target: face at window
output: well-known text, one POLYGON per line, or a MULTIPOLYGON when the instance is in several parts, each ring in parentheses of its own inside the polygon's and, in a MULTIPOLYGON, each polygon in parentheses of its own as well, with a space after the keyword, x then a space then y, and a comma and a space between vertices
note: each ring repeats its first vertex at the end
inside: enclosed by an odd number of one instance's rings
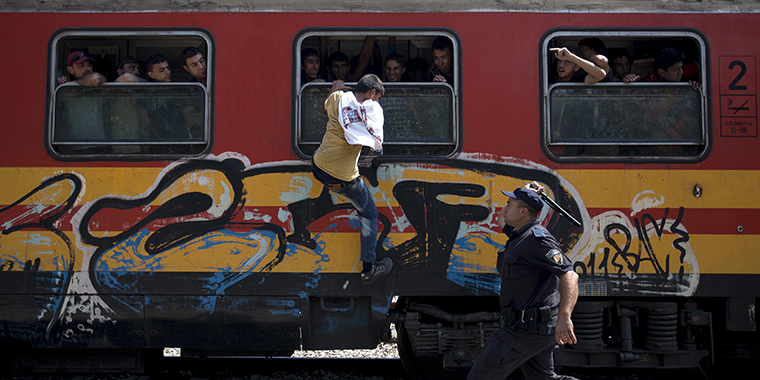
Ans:
POLYGON ((206 78, 206 63, 205 59, 202 54, 198 54, 186 60, 186 65, 183 66, 185 70, 191 74, 196 80, 200 80, 206 78))
POLYGON ((612 68, 614 73, 617 77, 621 78, 630 73, 630 66, 628 57, 624 56, 613 59, 613 66, 612 68))
POLYGON ((672 82, 676 82, 681 81, 683 74, 683 63, 679 61, 671 66, 666 70, 658 69, 658 73, 661 78, 665 81, 672 82))
POLYGON ((423 70, 417 70, 413 71, 410 71, 408 74, 409 80, 413 82, 423 82, 427 81, 427 74, 428 73, 423 70))
POLYGON ((137 76, 141 75, 140 74, 140 64, 136 62, 132 62, 130 63, 124 64, 121 69, 118 70, 118 71, 120 75, 125 74, 131 74, 137 76))
POLYGON ((159 63, 153 65, 152 70, 148 74, 151 78, 158 82, 171 82, 171 70, 168 61, 163 62, 159 63))
POLYGON ((320 63, 320 59, 316 56, 310 56, 304 60, 303 65, 302 63, 302 68, 306 75, 308 80, 313 80, 317 78, 319 71, 320 63))
POLYGON ((557 64, 557 80, 560 82, 569 82, 572 78, 575 73, 579 68, 576 64, 570 61, 564 60, 559 60, 557 64))
POLYGON ((82 78, 84 76, 93 72, 93 68, 91 60, 86 60, 80 63, 77 63, 67 67, 68 72, 73 76, 75 80, 82 78))
POLYGON ((386 77, 388 82, 400 82, 402 74, 405 72, 405 68, 395 60, 387 60, 385 68, 386 77))
POLYGON ((453 63, 452 55, 450 49, 446 48, 442 50, 438 49, 433 49, 433 56, 434 62, 436 66, 441 73, 449 75, 452 73, 453 63))
POLYGON ((346 80, 347 75, 349 71, 349 64, 345 61, 333 61, 330 65, 330 71, 332 76, 334 80, 346 80))

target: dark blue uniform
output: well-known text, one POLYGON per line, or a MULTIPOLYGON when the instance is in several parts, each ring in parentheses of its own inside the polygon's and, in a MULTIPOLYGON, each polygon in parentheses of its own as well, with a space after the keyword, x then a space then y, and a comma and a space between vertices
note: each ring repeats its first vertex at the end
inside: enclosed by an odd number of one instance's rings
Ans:
POLYGON ((521 368, 527 379, 574 379, 571 377, 559 376, 554 373, 554 362, 553 353, 555 342, 554 332, 557 320, 557 308, 560 302, 559 277, 565 273, 573 270, 571 262, 561 251, 556 240, 545 228, 536 221, 516 230, 509 226, 504 226, 504 232, 509 238, 505 246, 498 254, 497 268, 501 279, 500 301, 504 326, 492 334, 476 360, 467 379, 477 380, 490 379, 505 380, 516 368, 521 368))

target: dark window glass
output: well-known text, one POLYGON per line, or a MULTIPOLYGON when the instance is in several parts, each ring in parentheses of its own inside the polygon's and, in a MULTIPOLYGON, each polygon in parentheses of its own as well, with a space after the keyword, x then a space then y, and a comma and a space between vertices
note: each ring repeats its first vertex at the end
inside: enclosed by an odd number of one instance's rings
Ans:
MULTIPOLYGON (((327 65, 326 59, 338 52, 350 60, 356 60, 368 35, 374 35, 375 47, 372 58, 367 67, 367 73, 374 73, 382 79, 386 91, 379 101, 384 111, 384 135, 383 154, 389 156, 408 156, 445 157, 455 155, 460 147, 458 99, 459 77, 458 47, 455 37, 440 31, 429 31, 412 33, 380 31, 370 34, 334 31, 324 32, 313 31, 300 36, 296 53, 298 65, 294 68, 295 90, 297 94, 294 135, 298 154, 305 156, 311 156, 320 145, 327 122, 327 116, 321 113, 318 107, 328 94, 333 76, 327 65), (433 41, 442 36, 449 40, 454 50, 451 55, 454 74, 450 83, 432 82, 428 72, 435 69, 432 47, 433 41), (407 63, 414 58, 416 68, 422 62, 425 74, 422 80, 416 80, 409 76, 409 67, 405 64, 407 72, 402 75, 400 82, 389 82, 384 69, 386 58, 391 54, 400 54, 407 63), (302 83, 305 74, 300 64, 303 48, 323 53, 319 81, 302 83)), ((354 87, 357 82, 347 82, 347 86, 354 87)), ((373 154, 367 149, 365 153, 369 155, 373 154)))
MULTIPOLYGON (((691 32, 654 31, 642 32, 558 31, 550 35, 543 43, 545 62, 543 68, 544 130, 543 139, 549 155, 557 159, 608 160, 627 160, 638 158, 649 160, 698 159, 705 154, 709 145, 707 128, 706 88, 694 89, 688 81, 704 82, 706 72, 703 67, 706 47, 698 34, 691 32), (594 84, 555 82, 557 60, 549 48, 576 47, 587 37, 598 38, 606 45, 606 55, 612 73, 602 81, 594 84), (663 48, 675 48, 683 53, 684 74, 681 81, 646 80, 655 73, 653 69, 654 58, 663 48), (614 77, 614 60, 624 54, 630 71, 639 76, 639 80, 626 83, 614 77)), ((579 79, 586 76, 582 68, 578 73, 579 79)))
POLYGON ((104 85, 92 87, 69 84, 59 86, 56 91, 54 121, 55 126, 52 142, 53 149, 63 154, 199 154, 205 146, 204 118, 206 107, 206 90, 199 84, 165 84, 149 86, 131 85, 104 85))
POLYGON ((201 30, 140 30, 130 31, 88 30, 66 30, 53 37, 50 70, 54 75, 50 78, 51 102, 49 114, 48 143, 53 153, 61 158, 111 159, 116 158, 156 158, 192 156, 206 153, 210 148, 212 122, 211 117, 213 70, 213 39, 201 30), (96 86, 77 85, 67 71, 67 57, 74 51, 82 51, 92 59, 93 70, 106 78, 106 83, 96 86), (186 47, 196 47, 201 53, 206 63, 206 83, 197 82, 183 67, 182 53, 186 47), (152 82, 145 69, 144 59, 153 53, 164 55, 172 72, 171 82, 152 82), (118 64, 124 57, 135 57, 141 68, 138 76, 146 81, 114 82, 120 74, 118 64), (68 76, 68 83, 57 84, 60 76, 68 76))

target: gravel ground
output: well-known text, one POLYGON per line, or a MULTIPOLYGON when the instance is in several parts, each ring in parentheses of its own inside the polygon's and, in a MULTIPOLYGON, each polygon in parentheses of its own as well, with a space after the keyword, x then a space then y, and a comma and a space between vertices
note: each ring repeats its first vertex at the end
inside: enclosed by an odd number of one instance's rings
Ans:
POLYGON ((380 343, 376 349, 339 350, 311 350, 295 351, 292 356, 293 357, 331 358, 381 358, 398 359, 399 357, 396 343, 380 343))
POLYGON ((295 351, 292 356, 293 357, 331 358, 380 358, 397 359, 399 358, 396 341, 397 337, 397 333, 394 325, 391 323, 391 340, 386 343, 381 343, 374 349, 340 350, 305 350, 295 351))

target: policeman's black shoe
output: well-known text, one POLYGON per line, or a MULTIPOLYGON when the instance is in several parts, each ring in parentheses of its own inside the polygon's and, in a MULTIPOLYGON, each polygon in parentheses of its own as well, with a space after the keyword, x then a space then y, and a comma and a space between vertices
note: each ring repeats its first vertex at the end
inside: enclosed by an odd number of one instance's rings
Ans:
POLYGON ((364 284, 370 284, 376 281, 377 279, 390 273, 393 266, 393 262, 390 258, 386 257, 379 261, 374 262, 372 268, 369 272, 360 274, 364 284))

